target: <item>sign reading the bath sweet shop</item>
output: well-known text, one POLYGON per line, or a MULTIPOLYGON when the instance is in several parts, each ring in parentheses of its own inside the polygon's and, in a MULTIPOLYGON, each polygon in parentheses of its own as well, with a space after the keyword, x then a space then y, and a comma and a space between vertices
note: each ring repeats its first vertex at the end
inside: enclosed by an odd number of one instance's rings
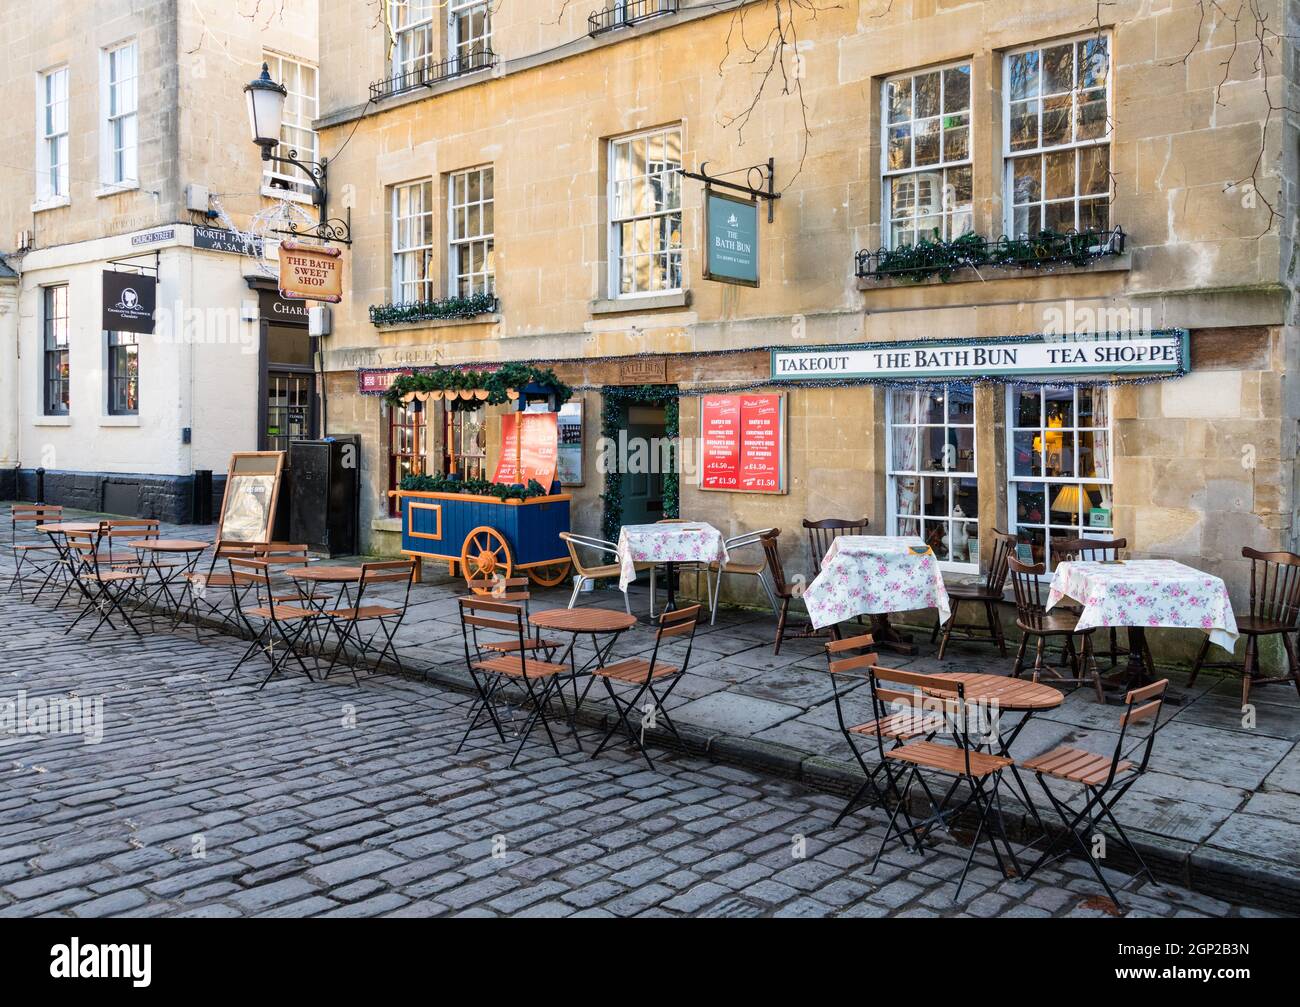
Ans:
POLYGON ((1186 371, 1189 365, 1188 334, 1186 330, 1159 330, 1146 333, 1075 336, 1027 336, 1022 339, 929 341, 923 344, 882 344, 771 351, 771 377, 776 380, 877 378, 902 380, 962 377, 977 379, 983 377, 1145 373, 1176 373, 1186 371))
POLYGON ((306 299, 339 303, 342 299, 342 263, 339 248, 311 245, 285 240, 279 247, 279 289, 282 297, 293 299, 306 299))

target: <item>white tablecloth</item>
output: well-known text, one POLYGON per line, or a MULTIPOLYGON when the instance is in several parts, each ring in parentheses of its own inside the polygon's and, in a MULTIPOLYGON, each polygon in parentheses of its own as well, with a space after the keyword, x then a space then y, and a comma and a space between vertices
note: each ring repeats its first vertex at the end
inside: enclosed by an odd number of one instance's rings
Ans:
POLYGON ((802 597, 814 628, 832 625, 863 614, 883 614, 929 608, 937 608, 942 623, 950 617, 950 604, 936 558, 919 537, 865 536, 843 536, 835 538, 822 561, 820 573, 807 588, 802 597))
POLYGON ((622 526, 616 548, 620 565, 620 589, 625 592, 636 577, 636 563, 719 563, 725 565, 728 559, 724 536, 717 528, 703 522, 683 522, 662 524, 628 525, 622 526))
POLYGON ((1128 560, 1118 564, 1078 561, 1061 563, 1056 567, 1046 607, 1051 608, 1066 597, 1084 605, 1079 629, 1099 627, 1194 628, 1206 632, 1214 644, 1231 652, 1239 633, 1224 580, 1173 560, 1128 560))

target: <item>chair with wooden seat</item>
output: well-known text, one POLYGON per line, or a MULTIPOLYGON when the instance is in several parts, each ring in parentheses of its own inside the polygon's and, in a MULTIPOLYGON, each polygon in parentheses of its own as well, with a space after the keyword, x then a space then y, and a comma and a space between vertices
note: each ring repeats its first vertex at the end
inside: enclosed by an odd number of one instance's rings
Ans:
POLYGON ((310 681, 313 677, 304 660, 302 641, 320 614, 315 606, 305 603, 282 603, 274 600, 276 590, 271 577, 272 566, 268 561, 255 555, 227 554, 228 576, 224 579, 231 593, 235 616, 251 638, 251 642, 228 676, 228 682, 256 652, 262 652, 269 665, 269 670, 258 687, 259 692, 278 672, 283 671, 291 658, 310 681), (251 594, 256 604, 245 604, 251 594))
POLYGON ((388 656, 401 674, 402 666, 395 644, 395 635, 405 618, 408 609, 410 591, 416 575, 417 559, 408 559, 363 563, 351 597, 351 603, 343 607, 321 609, 319 613, 336 636, 337 645, 322 678, 327 679, 341 658, 347 660, 355 682, 359 686, 358 665, 378 668, 388 656), (385 585, 394 585, 401 591, 401 600, 374 597, 375 589, 383 590, 385 585))
POLYGON ((870 519, 864 517, 860 519, 845 519, 831 518, 815 520, 803 519, 802 524, 807 531, 812 561, 812 569, 814 577, 820 573, 822 562, 834 539, 842 535, 866 535, 870 519))
POLYGON ((66 576, 66 566, 62 563, 60 547, 47 538, 35 543, 19 542, 19 532, 29 525, 33 528, 39 525, 57 523, 63 520, 63 507, 58 505, 34 504, 13 504, 10 509, 11 527, 11 550, 14 555, 15 569, 5 593, 18 586, 21 598, 26 601, 24 587, 28 579, 41 581, 35 592, 34 599, 52 578, 66 576))
POLYGON ((708 575, 712 574, 713 589, 710 599, 710 625, 715 624, 717 607, 723 575, 750 576, 757 578, 775 614, 779 613, 779 604, 767 579, 768 563, 765 555, 757 562, 736 561, 733 557, 737 551, 754 546, 762 547, 762 536, 777 530, 770 528, 736 535, 724 540, 728 558, 725 566, 716 561, 709 563, 705 569, 707 585, 708 575))
POLYGON ((502 742, 506 743, 506 731, 497 706, 509 707, 512 719, 516 704, 509 701, 511 691, 528 709, 524 727, 518 732, 519 742, 510 761, 512 767, 539 721, 555 753, 560 753, 546 708, 552 697, 558 698, 566 718, 574 725, 560 685, 571 670, 567 664, 545 661, 532 655, 528 647, 523 606, 475 595, 459 598, 466 665, 477 691, 477 699, 471 708, 468 726, 456 751, 460 751, 485 714, 502 742), (502 640, 517 644, 511 652, 505 653, 484 645, 502 640))
POLYGON ((1188 687, 1193 685, 1202 667, 1223 668, 1237 672, 1242 678, 1242 707, 1247 705, 1252 687, 1292 682, 1300 693, 1300 668, 1292 635, 1300 628, 1300 555, 1285 551, 1265 552, 1244 546, 1242 556, 1251 562, 1248 614, 1235 616, 1238 632, 1246 637, 1246 647, 1241 666, 1231 662, 1208 664, 1205 659, 1210 643, 1208 635, 1202 645, 1189 677, 1188 687), (1269 636, 1280 636, 1287 663, 1286 675, 1263 676, 1259 660, 1259 640, 1269 636))
MULTIPOLYGON (((502 602, 523 605, 525 622, 529 625, 531 595, 529 578, 525 576, 507 578, 498 576, 493 578, 469 579, 467 583, 471 594, 502 602)), ((534 651, 546 651, 546 660, 553 660, 555 652, 563 645, 563 641, 542 637, 539 627, 534 629, 533 635, 525 639, 524 648, 534 651)), ((482 642, 482 647, 502 653, 513 653, 518 647, 517 641, 509 639, 482 642)))
MULTIPOLYGON (((574 608, 585 585, 603 579, 619 579, 621 567, 617 560, 618 555, 615 543, 602 539, 562 531, 559 536, 566 544, 576 575, 573 590, 567 608, 574 608), (588 564, 581 555, 584 550, 589 553, 593 551, 605 556, 613 557, 616 561, 600 564, 588 564)), ((624 593, 625 610, 630 614, 628 595, 624 593)), ((645 564, 638 564, 638 569, 644 568, 645 564)))
POLYGON ((193 622, 197 640, 201 640, 199 622, 200 602, 207 611, 203 614, 220 618, 219 631, 240 625, 238 612, 247 595, 257 587, 259 582, 246 572, 230 569, 226 560, 233 558, 255 558, 259 551, 270 547, 272 543, 219 540, 215 544, 207 570, 186 574, 176 618, 177 625, 187 614, 193 622), (236 600, 232 609, 224 609, 221 604, 229 596, 236 600))
MULTIPOLYGON (((130 545, 134 543, 160 538, 160 523, 159 519, 111 518, 104 522, 105 530, 104 541, 107 547, 107 560, 110 566, 123 569, 139 569, 150 564, 130 545)), ((172 568, 176 565, 174 561, 155 557, 155 565, 162 569, 172 568)))
MULTIPOLYGON (((1126 549, 1128 544, 1126 538, 1099 539, 1085 537, 1060 541, 1053 544, 1053 553, 1058 563, 1073 560, 1088 562, 1114 562, 1120 559, 1121 552, 1126 549)), ((1097 657, 1108 657, 1110 669, 1116 667, 1119 657, 1126 657, 1130 654, 1127 647, 1121 647, 1118 643, 1118 631, 1116 627, 1109 627, 1109 649, 1104 652, 1094 650, 1097 657)))
POLYGON ((922 726, 927 726, 927 718, 938 718, 941 730, 952 739, 949 745, 926 737, 897 744, 882 731, 874 732, 879 760, 901 768, 901 785, 893 774, 885 774, 894 808, 870 872, 874 873, 886 848, 894 838, 920 854, 932 830, 947 827, 969 808, 979 817, 957 887, 958 898, 982 838, 986 838, 1001 872, 1008 877, 1019 875, 1019 863, 1007 837, 1001 810, 1001 791, 1004 771, 1013 765, 1013 759, 981 750, 977 734, 982 730, 981 717, 968 706, 963 681, 882 668, 877 665, 867 667, 874 709, 892 708, 919 719, 922 726), (909 804, 912 788, 919 785, 930 807, 930 815, 921 822, 913 821, 909 804), (937 800, 926 776, 938 777, 943 787, 943 796, 937 800), (966 793, 958 795, 962 784, 966 793))
POLYGON ((112 614, 117 613, 138 638, 141 634, 124 607, 124 603, 138 587, 145 577, 144 571, 115 569, 102 562, 99 554, 106 530, 106 522, 102 522, 96 532, 70 532, 66 534, 65 559, 69 568, 70 588, 76 587, 83 603, 82 610, 65 630, 65 635, 70 632, 89 614, 96 612, 101 616, 89 635, 89 640, 106 624, 113 630, 112 614))
POLYGON ((1023 671, 1027 646, 1032 639, 1035 644, 1035 660, 1032 673, 1033 681, 1038 682, 1045 675, 1054 679, 1053 684, 1093 685, 1099 703, 1105 702, 1102 680, 1092 649, 1092 629, 1079 630, 1079 614, 1070 610, 1047 611, 1043 597, 1046 568, 1044 564, 1027 565, 1010 556, 1007 562, 1014 593, 1017 612, 1016 624, 1022 635, 1012 672, 1017 679, 1023 671), (1073 675, 1064 675, 1060 668, 1045 664, 1044 657, 1049 641, 1059 643, 1062 651, 1062 664, 1069 662, 1073 675), (1073 641, 1080 637, 1081 645, 1077 650, 1073 641))
POLYGON ((1150 870, 1112 811, 1148 768, 1156 733, 1162 726, 1160 715, 1169 680, 1164 679, 1127 693, 1115 748, 1109 756, 1065 745, 1019 764, 1036 774, 1042 790, 1062 821, 1065 830, 1055 836, 1024 877, 1028 878, 1047 863, 1059 859, 1069 851, 1061 848, 1070 842, 1085 857, 1116 907, 1123 908, 1094 851, 1103 820, 1113 829, 1122 844, 1138 864, 1138 870, 1124 884, 1143 874, 1154 883, 1150 870), (1074 805, 1060 798, 1047 781, 1078 789, 1074 805), (1147 735, 1125 751, 1136 725, 1149 724, 1147 735), (1138 761, 1132 759, 1141 751, 1138 761))
POLYGON ((1003 658, 1007 656, 1006 640, 999 609, 1004 593, 1008 572, 1007 560, 1014 554, 1016 538, 995 528, 991 532, 994 546, 991 560, 982 584, 953 584, 946 588, 951 607, 950 618, 941 625, 937 618, 931 638, 932 644, 942 631, 937 654, 938 660, 943 660, 947 646, 956 632, 961 640, 993 642, 997 645, 1003 658), (985 624, 982 628, 978 623, 959 624, 957 619, 962 602, 984 607, 985 624))
POLYGON ((775 637, 774 654, 779 655, 781 645, 786 639, 805 638, 816 635, 810 623, 800 628, 799 632, 792 634, 787 633, 787 624, 790 604, 795 596, 793 588, 786 580, 778 542, 780 529, 772 529, 762 535, 760 539, 765 555, 768 576, 773 594, 779 601, 778 616, 775 637))
POLYGON ((653 771, 654 765, 645 746, 643 731, 635 729, 628 715, 640 713, 640 727, 654 727, 660 719, 680 744, 681 738, 666 709, 667 700, 689 666, 694 637, 702 611, 700 603, 683 608, 665 612, 659 616, 654 645, 649 658, 632 658, 594 668, 592 678, 601 680, 617 713, 617 721, 608 730, 592 757, 598 756, 621 729, 640 752, 653 771), (670 664, 660 658, 666 641, 686 646, 679 663, 670 664), (632 695, 629 700, 620 695, 615 685, 631 687, 632 695), (647 693, 652 701, 644 710, 640 704, 647 693))
MULTIPOLYGON (((878 655, 873 651, 874 641, 870 633, 832 641, 825 646, 839 728, 866 778, 831 825, 833 830, 852 812, 863 806, 887 810, 886 795, 877 780, 884 773, 895 786, 903 771, 883 759, 872 768, 868 764, 861 743, 872 738, 872 749, 877 735, 883 736, 895 747, 919 737, 931 738, 943 728, 943 718, 910 707, 896 711, 883 707, 873 707, 873 719, 850 726, 844 710, 843 699, 849 688, 841 683, 845 678, 877 665, 878 655)), ((852 676, 864 682, 866 675, 852 676)))

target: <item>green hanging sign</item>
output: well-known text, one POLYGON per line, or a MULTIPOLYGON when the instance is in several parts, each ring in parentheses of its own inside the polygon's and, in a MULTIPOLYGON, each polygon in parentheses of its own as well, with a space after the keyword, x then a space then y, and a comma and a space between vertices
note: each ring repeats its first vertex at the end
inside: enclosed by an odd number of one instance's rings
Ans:
POLYGON ((705 234, 706 244, 704 279, 755 287, 759 286, 758 239, 758 200, 722 194, 706 188, 705 201, 705 234))

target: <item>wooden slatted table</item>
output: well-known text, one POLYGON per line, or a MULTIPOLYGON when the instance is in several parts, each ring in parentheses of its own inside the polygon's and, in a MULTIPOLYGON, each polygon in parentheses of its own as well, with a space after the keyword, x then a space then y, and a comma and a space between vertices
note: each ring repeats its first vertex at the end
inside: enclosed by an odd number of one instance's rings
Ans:
POLYGON ((1048 685, 1007 676, 976 673, 938 673, 935 678, 963 682, 966 701, 989 704, 996 703, 1001 710, 1030 713, 1057 708, 1064 702, 1065 696, 1061 691, 1048 685))

